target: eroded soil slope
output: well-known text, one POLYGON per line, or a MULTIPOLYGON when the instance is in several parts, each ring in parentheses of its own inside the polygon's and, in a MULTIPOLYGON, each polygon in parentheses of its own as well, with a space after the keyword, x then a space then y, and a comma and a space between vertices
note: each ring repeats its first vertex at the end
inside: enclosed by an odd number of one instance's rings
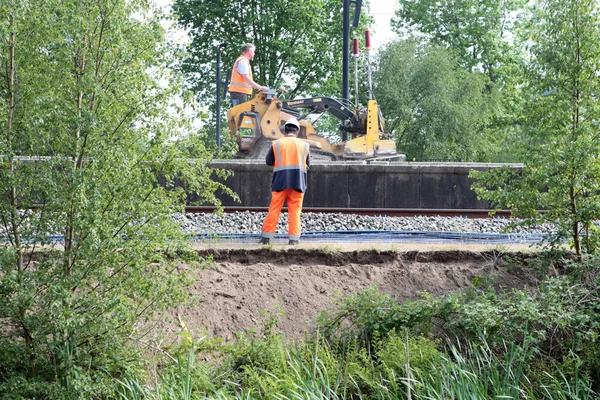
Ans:
MULTIPOLYGON (((174 311, 170 316, 169 325, 176 331, 178 317, 183 320, 189 329, 206 328, 213 337, 221 337, 227 340, 234 340, 236 332, 258 327, 264 318, 260 312, 264 310, 275 311, 279 306, 286 314, 281 320, 280 329, 290 337, 297 337, 314 326, 313 322, 318 312, 328 307, 337 296, 346 296, 363 290, 375 283, 379 289, 402 301, 417 298, 420 291, 438 295, 471 286, 474 277, 495 276, 496 285, 509 288, 534 287, 537 281, 534 272, 530 269, 511 266, 507 268, 506 257, 494 251, 484 252, 459 251, 403 252, 370 250, 349 252, 329 252, 320 250, 296 249, 277 251, 266 248, 255 249, 221 250, 203 250, 198 253, 204 257, 213 257, 214 261, 210 267, 198 273, 197 283, 190 289, 190 295, 198 296, 198 300, 187 306, 174 311)), ((532 255, 511 253, 511 257, 528 258, 532 255)))

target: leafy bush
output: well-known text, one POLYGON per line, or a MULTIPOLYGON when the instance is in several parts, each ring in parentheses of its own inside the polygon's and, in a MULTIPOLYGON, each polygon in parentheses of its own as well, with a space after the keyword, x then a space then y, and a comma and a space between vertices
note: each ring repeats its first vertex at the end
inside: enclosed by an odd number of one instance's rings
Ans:
POLYGON ((427 334, 432 327, 433 318, 438 314, 443 314, 445 310, 437 308, 440 306, 445 307, 446 305, 436 301, 428 294, 422 292, 420 301, 408 301, 400 306, 397 301, 387 294, 379 292, 377 287, 373 286, 362 292, 337 301, 332 308, 322 312, 318 315, 318 328, 322 336, 331 342, 337 339, 352 339, 356 338, 369 350, 374 335, 384 335, 393 330, 401 331, 404 327, 427 334))

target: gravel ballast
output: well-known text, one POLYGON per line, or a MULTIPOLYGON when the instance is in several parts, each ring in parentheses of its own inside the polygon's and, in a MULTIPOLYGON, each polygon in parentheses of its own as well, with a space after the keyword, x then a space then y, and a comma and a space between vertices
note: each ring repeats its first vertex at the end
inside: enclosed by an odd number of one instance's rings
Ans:
MULTIPOLYGON (((460 217, 434 217, 428 216, 406 217, 372 216, 344 214, 303 213, 301 219, 303 232, 363 231, 419 231, 442 232, 487 233, 506 233, 510 223, 517 220, 503 218, 471 219, 460 217)), ((266 212, 240 212, 226 213, 222 216, 208 213, 186 214, 178 214, 173 216, 186 233, 198 234, 211 233, 247 233, 251 234, 260 233, 266 212)), ((537 234, 552 233, 553 227, 537 225, 532 227, 516 227, 509 232, 523 234, 537 234)), ((276 233, 283 234, 287 232, 287 226, 288 218, 287 213, 281 213, 276 233)))

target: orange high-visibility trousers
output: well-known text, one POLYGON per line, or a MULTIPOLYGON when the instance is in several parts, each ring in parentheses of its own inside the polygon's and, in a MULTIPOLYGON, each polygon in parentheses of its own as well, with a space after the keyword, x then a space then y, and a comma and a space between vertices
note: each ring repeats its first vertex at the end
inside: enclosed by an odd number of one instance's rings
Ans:
POLYGON ((289 224, 288 228, 289 240, 299 240, 301 232, 301 225, 300 218, 304 194, 293 189, 287 189, 279 192, 272 192, 272 197, 267 216, 263 224, 261 236, 271 239, 273 238, 276 230, 281 210, 286 199, 287 200, 288 208, 288 216, 289 224))

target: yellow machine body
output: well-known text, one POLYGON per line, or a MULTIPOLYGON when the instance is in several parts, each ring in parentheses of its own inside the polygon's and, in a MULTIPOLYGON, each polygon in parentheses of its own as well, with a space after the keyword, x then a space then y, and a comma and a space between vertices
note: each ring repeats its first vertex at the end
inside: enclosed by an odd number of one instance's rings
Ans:
MULTIPOLYGON (((284 136, 283 131, 283 126, 287 120, 298 115, 293 115, 286 111, 284 104, 294 104, 294 101, 283 102, 272 92, 258 94, 251 99, 228 110, 227 117, 230 132, 237 142, 239 151, 238 156, 246 158, 258 158, 263 157, 271 142, 284 136)), ((300 119, 300 130, 298 137, 309 143, 312 150, 322 154, 331 154, 333 159, 372 159, 386 157, 391 157, 397 154, 394 140, 382 139, 385 134, 383 130, 383 121, 380 117, 378 105, 375 100, 369 100, 366 116, 359 118, 355 118, 360 124, 365 125, 366 134, 353 135, 353 139, 332 145, 327 138, 317 134, 312 124, 306 120, 300 119)), ((311 103, 319 104, 320 98, 310 98, 311 103)))
POLYGON ((343 147, 343 157, 350 159, 367 159, 389 157, 397 155, 396 145, 393 140, 385 139, 381 139, 382 132, 384 124, 383 120, 379 118, 379 110, 376 100, 369 100, 367 108, 366 129, 366 134, 357 137, 342 143, 343 147))

